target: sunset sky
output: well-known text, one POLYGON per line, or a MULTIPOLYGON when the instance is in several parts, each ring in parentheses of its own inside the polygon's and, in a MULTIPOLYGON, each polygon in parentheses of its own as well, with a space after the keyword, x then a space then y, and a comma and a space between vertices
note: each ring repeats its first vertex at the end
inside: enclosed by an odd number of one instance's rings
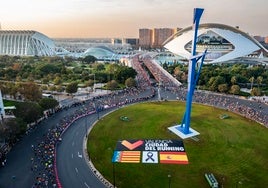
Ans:
POLYGON ((234 26, 239 26, 241 30, 252 35, 268 36, 268 0, 0 0, 0 21, 2 30, 36 30, 52 38, 59 37, 87 37, 91 38, 106 37, 138 37, 138 32, 139 28, 162 28, 166 27, 171 28, 179 27, 183 28, 191 25, 193 16, 193 9, 196 7, 204 8, 205 10, 200 23, 219 23, 234 26))

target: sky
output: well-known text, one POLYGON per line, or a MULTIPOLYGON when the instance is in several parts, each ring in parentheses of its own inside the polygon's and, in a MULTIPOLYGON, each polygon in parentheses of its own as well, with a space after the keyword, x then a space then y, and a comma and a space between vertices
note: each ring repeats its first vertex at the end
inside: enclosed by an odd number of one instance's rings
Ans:
POLYGON ((190 26, 192 23, 194 8, 203 8, 205 9, 202 17, 200 23, 219 23, 234 26, 238 26, 243 31, 252 35, 268 36, 268 0, 0 0, 0 22, 2 30, 33 30, 38 31, 52 38, 110 38, 114 37, 127 38, 138 38, 139 28, 174 28, 178 27, 183 28, 190 26))

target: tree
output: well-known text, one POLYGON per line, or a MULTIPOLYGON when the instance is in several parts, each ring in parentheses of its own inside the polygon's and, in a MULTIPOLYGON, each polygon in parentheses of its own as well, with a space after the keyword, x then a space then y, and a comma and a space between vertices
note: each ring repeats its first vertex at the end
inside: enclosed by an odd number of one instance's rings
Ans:
POLYGON ((237 85, 232 85, 230 91, 231 94, 236 94, 236 95, 240 93, 240 87, 237 85))
POLYGON ((47 90, 48 90, 48 86, 46 85, 41 85, 41 87, 40 87, 42 91, 47 90))
POLYGON ((113 74, 121 67, 117 64, 112 63, 114 64, 109 64, 107 67, 107 71, 109 74, 113 74))
POLYGON ((235 85, 237 82, 237 77, 235 76, 233 76, 232 75, 231 80, 232 85, 235 85))
POLYGON ((258 89, 261 84, 262 84, 263 78, 262 76, 259 76, 257 77, 258 89))
POLYGON ((20 63, 14 63, 13 66, 13 70, 20 71, 22 67, 22 64, 20 63))
POLYGON ((175 67, 174 71, 173 71, 175 76, 178 80, 183 81, 183 82, 187 80, 187 74, 183 71, 181 69, 178 65, 177 67, 175 67))
POLYGON ((58 106, 59 104, 60 103, 56 100, 52 98, 42 98, 39 102, 39 104, 42 108, 44 110, 52 109, 58 106))
POLYGON ((168 69, 168 65, 165 61, 162 66, 166 71, 168 69))
POLYGON ((105 70, 105 67, 103 63, 98 63, 96 66, 96 71, 100 71, 105 70))
POLYGON ((61 69, 57 66, 55 64, 47 63, 43 63, 39 64, 36 68, 36 69, 40 75, 45 76, 43 75, 47 75, 51 73, 53 74, 62 72, 61 71, 61 69))
POLYGON ((82 60, 84 62, 89 63, 93 63, 98 59, 96 57, 89 55, 85 56, 82 60))
POLYGON ((14 143, 15 143, 15 141, 17 137, 18 133, 19 135, 20 129, 18 125, 17 125, 13 119, 8 119, 4 121, 2 121, 1 127, 2 129, 0 131, 0 135, 4 137, 0 137, 6 141, 4 142, 11 143, 9 144, 14 143))
POLYGON ((220 76, 215 76, 217 77, 211 77, 208 83, 208 86, 211 91, 216 91, 218 90, 218 86, 221 84, 224 84, 225 83, 225 79, 224 78, 220 76))
POLYGON ((16 109, 14 111, 14 115, 19 118, 21 118, 24 122, 29 123, 35 122, 41 117, 43 112, 42 111, 41 107, 38 103, 32 102, 21 102, 16 105, 16 109))
POLYGON ((72 94, 77 92, 78 88, 78 83, 77 82, 73 82, 69 84, 66 86, 66 92, 72 95, 72 94))
POLYGON ((90 79, 89 80, 85 82, 85 84, 87 87, 90 86, 94 86, 94 80, 90 79))
POLYGON ((9 91, 10 95, 13 96, 14 99, 16 99, 16 96, 19 90, 19 86, 16 84, 12 84, 12 86, 9 91))
POLYGON ((137 74, 137 72, 135 71, 136 70, 130 67, 123 66, 121 67, 116 71, 114 77, 115 75, 115 80, 116 80, 120 83, 124 83, 126 79, 131 77, 134 78, 135 78, 135 77, 137 74))
POLYGON ((136 81, 132 78, 128 78, 125 82, 126 87, 136 87, 136 81))
POLYGON ((112 80, 108 82, 107 85, 107 89, 111 90, 115 90, 118 86, 118 83, 114 80, 112 80))
POLYGON ((254 96, 261 96, 261 90, 259 88, 253 87, 251 91, 251 95, 254 96))
POLYGON ((13 69, 9 67, 9 69, 8 67, 5 71, 5 80, 14 80, 16 77, 18 73, 18 71, 14 70, 13 69))
POLYGON ((81 67, 75 67, 71 70, 73 70, 73 73, 78 74, 82 74, 83 70, 83 68, 81 67))
POLYGON ((5 123, 5 121, 0 121, 0 142, 2 142, 8 139, 9 135, 9 131, 10 132, 8 128, 5 123))
POLYGON ((61 78, 58 76, 54 79, 54 84, 57 85, 61 84, 62 82, 61 78))
POLYGON ((25 133, 25 132, 27 128, 27 126, 25 122, 23 122, 21 118, 11 118, 6 120, 5 119, 6 128, 8 129, 9 135, 9 139, 14 140, 20 135, 25 133))
POLYGON ((218 91, 222 93, 226 93, 228 90, 228 85, 226 84, 219 84, 218 87, 218 91))
POLYGON ((254 77, 252 77, 248 80, 251 82, 251 91, 253 87, 254 77))
POLYGON ((64 91, 64 87, 61 85, 57 85, 56 87, 56 91, 59 92, 63 92, 64 91))
POLYGON ((31 101, 38 101, 42 98, 42 94, 40 89, 38 85, 33 82, 25 82, 27 83, 22 83, 20 88, 19 91, 24 97, 26 100, 31 101))

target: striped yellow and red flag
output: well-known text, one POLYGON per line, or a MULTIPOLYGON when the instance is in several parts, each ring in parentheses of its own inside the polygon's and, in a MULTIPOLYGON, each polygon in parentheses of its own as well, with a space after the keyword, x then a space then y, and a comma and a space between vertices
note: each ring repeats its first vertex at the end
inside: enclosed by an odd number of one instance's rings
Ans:
POLYGON ((171 164, 188 164, 188 158, 186 154, 186 152, 160 152, 160 163, 171 164))
POLYGON ((121 155, 121 159, 120 162, 125 163, 123 162, 128 163, 138 163, 140 162, 140 158, 141 152, 139 151, 122 151, 121 155))
POLYGON ((129 163, 140 163, 140 159, 141 153, 140 151, 115 151, 114 154, 112 162, 116 162, 129 163))

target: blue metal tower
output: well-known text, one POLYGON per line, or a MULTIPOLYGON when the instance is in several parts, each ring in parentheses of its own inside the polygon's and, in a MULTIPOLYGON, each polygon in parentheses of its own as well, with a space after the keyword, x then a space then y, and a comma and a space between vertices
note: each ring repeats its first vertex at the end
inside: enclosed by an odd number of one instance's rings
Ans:
POLYGON ((195 87, 198 80, 205 56, 207 51, 206 51, 202 54, 196 54, 196 45, 198 32, 199 22, 201 17, 204 10, 204 9, 199 8, 195 8, 194 10, 193 29, 194 33, 193 34, 192 46, 191 53, 191 57, 189 61, 188 72, 188 87, 187 92, 186 109, 181 125, 180 125, 168 128, 177 134, 181 137, 183 138, 187 138, 193 136, 200 134, 194 130, 190 128, 191 113, 192 103, 192 99, 194 92, 195 87), (197 63, 201 58, 201 62, 199 67, 197 71, 196 72, 196 67, 197 63))

